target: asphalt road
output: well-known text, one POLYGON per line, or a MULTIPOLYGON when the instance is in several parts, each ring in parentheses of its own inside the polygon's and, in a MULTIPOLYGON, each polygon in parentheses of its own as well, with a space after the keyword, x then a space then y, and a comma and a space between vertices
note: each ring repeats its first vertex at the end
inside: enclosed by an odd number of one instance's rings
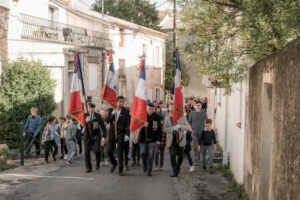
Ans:
MULTIPOLYGON (((125 176, 120 177, 117 169, 112 175, 109 171, 110 167, 103 167, 98 171, 94 171, 90 174, 85 173, 84 161, 82 157, 73 167, 66 166, 64 162, 60 161, 46 165, 41 159, 39 164, 16 169, 0 173, 0 199, 9 200, 81 200, 85 199, 90 200, 181 200, 191 200, 195 199, 200 200, 214 200, 221 199, 236 200, 235 194, 228 190, 228 182, 218 174, 211 175, 207 173, 203 173, 199 168, 193 173, 188 173, 188 165, 186 161, 183 163, 181 176, 177 178, 170 178, 171 170, 168 153, 166 153, 165 168, 164 172, 153 172, 153 176, 149 177, 144 174, 141 167, 134 167, 125 172, 125 176)), ((95 165, 95 161, 93 161, 93 168, 95 165)))

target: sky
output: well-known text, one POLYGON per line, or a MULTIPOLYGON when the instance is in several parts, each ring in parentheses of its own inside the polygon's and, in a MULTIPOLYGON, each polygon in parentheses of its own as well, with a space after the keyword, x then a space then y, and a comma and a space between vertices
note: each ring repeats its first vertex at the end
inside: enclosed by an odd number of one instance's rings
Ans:
MULTIPOLYGON (((151 3, 156 3, 157 6, 159 6, 158 10, 162 11, 168 9, 172 9, 172 5, 168 2, 166 3, 165 4, 166 0, 150 0, 151 3)), ((90 6, 96 1, 94 0, 75 0, 75 1, 78 5, 83 6, 88 8, 92 7, 90 6)))

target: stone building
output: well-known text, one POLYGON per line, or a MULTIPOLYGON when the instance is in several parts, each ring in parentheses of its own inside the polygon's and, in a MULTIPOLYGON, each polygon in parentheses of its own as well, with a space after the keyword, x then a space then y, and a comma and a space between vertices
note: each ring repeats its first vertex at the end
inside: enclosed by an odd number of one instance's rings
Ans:
POLYGON ((277 53, 267 57, 251 67, 249 78, 249 102, 253 102, 248 107, 246 144, 245 151, 245 188, 250 200, 293 200, 300 199, 300 153, 300 136, 299 132, 300 128, 300 62, 300 40, 293 42, 285 48, 277 53))
POLYGON ((108 25, 99 19, 95 19, 83 13, 78 12, 71 4, 71 0, 42 0, 38 1, 34 0, 2 0, 0 3, 1 27, 0 25, 1 44, 0 55, 3 59, 14 60, 20 57, 36 60, 41 60, 43 65, 50 69, 52 78, 56 80, 57 85, 55 91, 55 100, 57 104, 57 108, 54 113, 57 116, 61 116, 67 113, 70 89, 72 80, 74 53, 78 50, 81 54, 81 62, 82 62, 86 91, 88 98, 100 104, 100 92, 104 78, 104 67, 105 61, 104 54, 109 42, 108 25))
POLYGON ((112 46, 115 51, 115 65, 118 72, 118 82, 119 94, 128 97, 129 103, 133 98, 137 83, 139 59, 145 48, 147 58, 146 62, 147 72, 147 80, 148 96, 150 100, 158 100, 164 98, 165 41, 166 35, 157 31, 115 18, 105 15, 83 8, 77 6, 72 0, 0 0, 0 59, 16 60, 21 57, 36 60, 41 60, 43 65, 50 69, 52 78, 56 79, 57 85, 55 91, 55 100, 57 104, 57 108, 54 113, 57 116, 66 115, 68 110, 69 96, 71 86, 74 61, 74 55, 76 51, 80 52, 80 58, 82 66, 87 99, 96 103, 97 107, 101 105, 100 94, 108 67, 106 63, 105 50, 110 49, 112 46))

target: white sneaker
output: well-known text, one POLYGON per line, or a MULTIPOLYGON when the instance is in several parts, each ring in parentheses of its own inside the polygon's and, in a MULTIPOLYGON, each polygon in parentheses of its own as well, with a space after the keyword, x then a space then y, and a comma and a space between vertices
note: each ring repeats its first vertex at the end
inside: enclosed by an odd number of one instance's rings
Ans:
POLYGON ((100 162, 100 167, 104 166, 103 165, 103 162, 100 162))
POLYGON ((194 166, 190 166, 189 171, 189 172, 193 172, 194 170, 194 166))
POLYGON ((64 158, 66 160, 68 156, 69 155, 65 155, 64 158))
POLYGON ((109 164, 107 159, 106 161, 105 159, 104 165, 107 166, 109 164))

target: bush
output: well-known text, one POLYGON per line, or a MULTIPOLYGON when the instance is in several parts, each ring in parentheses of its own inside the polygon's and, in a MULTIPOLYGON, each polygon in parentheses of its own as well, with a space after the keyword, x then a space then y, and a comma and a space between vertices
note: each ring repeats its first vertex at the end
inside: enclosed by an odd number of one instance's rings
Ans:
POLYGON ((11 148, 16 148, 19 146, 20 122, 25 124, 27 117, 30 113, 30 108, 34 106, 38 107, 39 111, 39 115, 43 118, 54 111, 55 107, 54 93, 55 85, 55 81, 50 76, 50 72, 47 68, 42 66, 41 62, 29 61, 22 58, 16 61, 4 63, 0 86, 0 143, 6 143, 11 148))

